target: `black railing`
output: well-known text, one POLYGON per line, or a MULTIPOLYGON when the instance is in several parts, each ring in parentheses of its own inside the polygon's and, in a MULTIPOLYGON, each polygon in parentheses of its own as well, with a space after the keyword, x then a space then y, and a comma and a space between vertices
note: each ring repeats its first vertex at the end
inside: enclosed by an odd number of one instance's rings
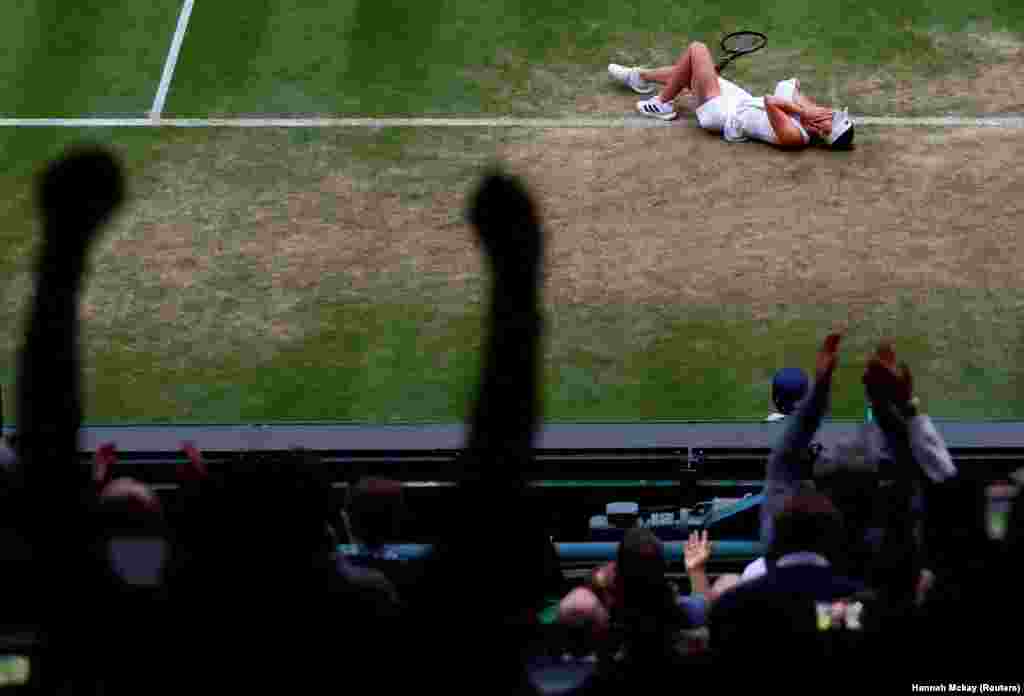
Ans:
MULTIPOLYGON (((607 450, 587 449, 536 450, 534 459, 521 473, 526 479, 536 481, 674 481, 682 485, 691 485, 698 481, 762 481, 764 476, 769 450, 762 448, 695 448, 607 450)), ((324 468, 332 482, 352 482, 363 476, 379 476, 404 481, 459 481, 458 450, 324 451, 308 450, 324 468)), ((961 475, 976 480, 1002 480, 1024 465, 1024 448, 951 448, 951 453, 961 475)), ((134 477, 152 484, 176 484, 176 466, 187 461, 181 452, 120 451, 117 475, 134 477)), ((276 451, 251 450, 246 452, 206 452, 203 457, 211 469, 233 464, 244 454, 258 458, 275 456, 276 451)), ((82 461, 91 461, 92 452, 82 452, 82 461)))

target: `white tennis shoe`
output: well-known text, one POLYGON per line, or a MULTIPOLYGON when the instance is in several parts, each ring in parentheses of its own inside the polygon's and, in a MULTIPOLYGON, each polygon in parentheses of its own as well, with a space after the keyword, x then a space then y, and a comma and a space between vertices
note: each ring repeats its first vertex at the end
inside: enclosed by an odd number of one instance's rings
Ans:
POLYGON ((608 67, 608 71, 611 77, 616 80, 629 87, 634 91, 640 94, 652 94, 656 89, 656 84, 640 79, 640 68, 636 67, 627 67, 612 63, 608 67))
POLYGON ((646 100, 637 103, 637 109, 641 114, 666 121, 675 119, 678 116, 671 102, 664 103, 656 96, 646 100))

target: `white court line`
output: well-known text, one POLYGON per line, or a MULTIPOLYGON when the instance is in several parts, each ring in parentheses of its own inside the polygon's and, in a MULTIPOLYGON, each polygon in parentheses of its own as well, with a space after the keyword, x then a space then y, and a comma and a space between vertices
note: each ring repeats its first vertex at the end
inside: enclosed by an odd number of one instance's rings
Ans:
MULTIPOLYGON (((697 125, 688 121, 665 122, 639 116, 619 118, 445 118, 441 117, 385 118, 356 117, 352 118, 319 117, 315 118, 158 118, 0 118, 0 127, 152 127, 175 128, 385 128, 393 127, 516 128, 578 128, 675 127, 684 124, 695 129, 697 125)), ((962 117, 884 117, 854 115, 857 125, 900 127, 970 127, 1016 129, 1024 129, 1024 116, 962 117)))
POLYGON ((180 50, 195 0, 185 0, 179 18, 177 26, 165 64, 161 80, 150 113, 152 119, 160 119, 180 50))

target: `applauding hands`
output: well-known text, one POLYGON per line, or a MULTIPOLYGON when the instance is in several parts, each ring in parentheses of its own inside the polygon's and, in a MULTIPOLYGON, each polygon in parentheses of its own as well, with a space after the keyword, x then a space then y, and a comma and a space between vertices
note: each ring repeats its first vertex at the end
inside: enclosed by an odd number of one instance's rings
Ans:
POLYGON ((895 353, 890 342, 884 341, 879 346, 876 352, 869 360, 863 379, 867 394, 872 403, 878 405, 889 403, 902 406, 913 399, 913 385, 911 372, 906 363, 902 362, 897 366, 895 353))
POLYGON ((684 547, 684 557, 686 570, 690 580, 692 593, 703 594, 709 590, 709 584, 705 568, 707 562, 711 556, 712 544, 708 537, 708 531, 695 532, 691 533, 684 547))
POLYGON ((711 555, 712 547, 712 543, 708 537, 708 532, 705 530, 701 532, 692 531, 684 547, 684 556, 686 569, 688 573, 698 570, 703 569, 711 555))
POLYGON ((831 333, 826 338, 816 357, 816 378, 818 382, 830 382, 835 369, 838 364, 838 356, 839 346, 842 336, 840 333, 831 333))
POLYGON ((869 360, 862 379, 866 393, 874 411, 882 421, 888 422, 894 418, 902 418, 905 422, 917 414, 917 402, 913 395, 913 381, 910 369, 906 363, 902 362, 897 365, 895 353, 890 342, 883 341, 869 360))

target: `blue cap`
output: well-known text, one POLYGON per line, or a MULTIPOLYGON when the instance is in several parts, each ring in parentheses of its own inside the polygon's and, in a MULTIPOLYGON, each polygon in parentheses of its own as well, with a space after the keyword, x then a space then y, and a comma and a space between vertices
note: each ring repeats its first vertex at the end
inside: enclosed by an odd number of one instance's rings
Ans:
POLYGON ((793 412, 798 402, 805 397, 809 389, 809 380, 805 372, 799 368, 784 368, 777 371, 772 382, 772 401, 779 412, 787 415, 793 412))

